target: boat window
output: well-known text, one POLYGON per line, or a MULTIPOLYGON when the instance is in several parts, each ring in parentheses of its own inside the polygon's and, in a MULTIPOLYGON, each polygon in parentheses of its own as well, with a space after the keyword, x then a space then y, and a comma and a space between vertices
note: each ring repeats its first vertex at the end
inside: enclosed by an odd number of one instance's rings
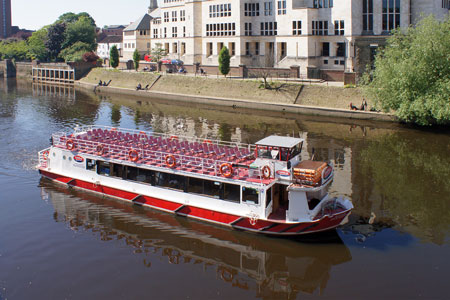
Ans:
POLYGON ((281 159, 279 160, 283 161, 287 161, 288 160, 289 150, 288 148, 281 148, 281 159))
POLYGON ((258 146, 258 157, 261 158, 265 158, 272 159, 272 157, 271 150, 266 146, 258 146))
POLYGON ((103 175, 109 176, 111 172, 111 168, 109 163, 107 162, 101 161, 97 161, 97 170, 98 174, 103 175))
POLYGON ((111 175, 112 176, 118 177, 121 178, 126 179, 125 172, 125 166, 118 164, 113 164, 113 171, 111 175))
POLYGON ((222 186, 221 182, 206 180, 204 182, 204 194, 211 196, 215 198, 220 198, 221 184, 222 186))
POLYGON ((91 159, 86 159, 86 169, 88 170, 95 171, 96 167, 96 161, 91 159))
POLYGON ((240 186, 238 185, 223 183, 223 200, 231 201, 240 203, 240 186))
POLYGON ((267 190, 266 195, 266 208, 268 207, 272 200, 272 188, 271 188, 267 190))
POLYGON ((188 182, 187 191, 188 193, 203 194, 203 182, 204 180, 196 178, 188 178, 188 182))
POLYGON ((129 166, 127 166, 126 177, 126 179, 130 180, 137 181, 138 172, 138 168, 129 166))
POLYGON ((153 180, 154 172, 150 170, 144 169, 138 169, 138 172, 137 181, 143 182, 145 183, 152 184, 153 180))
POLYGON ((178 190, 184 191, 185 181, 185 177, 180 175, 164 173, 162 172, 155 172, 155 180, 156 180, 155 184, 158 186, 165 187, 178 190))
POLYGON ((289 158, 290 159, 294 158, 296 156, 301 153, 302 145, 304 143, 299 143, 301 144, 298 144, 294 147, 292 148, 290 153, 289 158))
POLYGON ((258 198, 259 192, 257 189, 245 187, 242 187, 242 193, 243 193, 242 197, 243 201, 248 202, 254 204, 258 204, 258 198))

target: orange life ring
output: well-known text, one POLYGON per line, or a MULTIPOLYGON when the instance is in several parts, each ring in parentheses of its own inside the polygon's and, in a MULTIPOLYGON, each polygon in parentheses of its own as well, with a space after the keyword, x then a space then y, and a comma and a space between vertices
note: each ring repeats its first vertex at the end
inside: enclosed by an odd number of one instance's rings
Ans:
POLYGON ((231 164, 229 163, 223 163, 222 165, 221 163, 220 170, 219 168, 221 174, 225 177, 229 178, 230 177, 233 175, 233 168, 231 164))
POLYGON ((129 158, 132 162, 136 162, 139 158, 138 152, 134 149, 131 149, 129 152, 129 158))
POLYGON ((172 154, 168 154, 165 158, 165 162, 168 167, 170 168, 174 168, 176 165, 176 159, 172 154))
POLYGON ((173 135, 171 136, 170 136, 169 140, 172 140, 170 141, 174 140, 178 140, 178 136, 174 135, 173 135))
POLYGON ((266 167, 265 165, 262 169, 262 177, 265 179, 269 179, 271 176, 271 171, 270 167, 266 165, 266 167))
POLYGON ((221 273, 220 275, 222 279, 226 282, 232 282, 234 278, 233 274, 231 272, 224 268, 222 268, 221 273))
POLYGON ((212 144, 212 141, 208 139, 207 139, 203 141, 203 144, 212 144))
POLYGON ((47 160, 49 155, 49 151, 47 150, 45 151, 44 151, 42 155, 44 160, 47 160))
POLYGON ((98 144, 100 145, 97 145, 96 150, 97 155, 101 155, 100 156, 104 154, 104 148, 102 144, 98 144))
POLYGON ((66 142, 66 148, 69 150, 73 150, 75 147, 75 145, 72 139, 68 139, 66 142))

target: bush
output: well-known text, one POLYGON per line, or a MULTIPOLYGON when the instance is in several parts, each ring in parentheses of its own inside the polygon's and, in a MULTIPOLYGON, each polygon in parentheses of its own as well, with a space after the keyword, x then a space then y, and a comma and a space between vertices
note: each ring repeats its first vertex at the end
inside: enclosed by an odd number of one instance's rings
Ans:
POLYGON ((83 61, 88 62, 97 62, 99 60, 99 56, 93 52, 87 52, 85 53, 84 53, 82 57, 83 61))

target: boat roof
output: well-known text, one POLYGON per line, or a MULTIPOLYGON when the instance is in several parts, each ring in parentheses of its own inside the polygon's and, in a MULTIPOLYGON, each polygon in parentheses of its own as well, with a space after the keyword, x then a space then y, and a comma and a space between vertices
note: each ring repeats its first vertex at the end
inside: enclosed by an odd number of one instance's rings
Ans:
POLYGON ((266 146, 279 147, 290 148, 294 147, 300 143, 304 141, 304 139, 290 137, 284 136, 279 136, 273 135, 265 138, 257 142, 256 141, 256 145, 266 146))

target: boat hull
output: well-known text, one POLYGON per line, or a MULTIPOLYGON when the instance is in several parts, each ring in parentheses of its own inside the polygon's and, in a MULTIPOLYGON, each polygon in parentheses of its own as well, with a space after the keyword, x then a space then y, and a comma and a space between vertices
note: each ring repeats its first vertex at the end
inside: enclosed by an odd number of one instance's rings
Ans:
POLYGON ((243 230, 262 234, 273 235, 300 235, 320 232, 333 229, 340 225, 350 213, 351 209, 346 210, 332 215, 326 215, 319 219, 309 222, 286 223, 260 219, 253 219, 248 217, 229 214, 193 206, 178 203, 154 197, 147 195, 143 195, 86 181, 57 174, 46 170, 40 169, 39 171, 42 176, 53 181, 64 184, 71 188, 75 188, 84 190, 130 202, 139 205, 145 206, 178 215, 192 218, 229 227, 238 230, 243 230))

